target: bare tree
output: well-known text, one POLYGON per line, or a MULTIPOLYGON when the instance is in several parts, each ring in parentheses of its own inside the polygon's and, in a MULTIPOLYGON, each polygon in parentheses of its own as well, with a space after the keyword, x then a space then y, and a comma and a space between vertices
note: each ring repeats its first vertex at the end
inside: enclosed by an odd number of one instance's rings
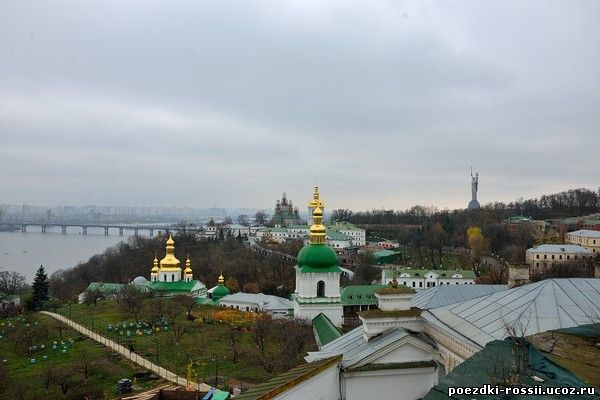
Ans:
POLYGON ((23 292, 27 289, 27 286, 24 275, 14 271, 0 271, 0 300, 3 300, 23 292))
POLYGON ((175 301, 183 307, 186 311, 186 315, 188 320, 193 320, 195 319, 192 313, 196 305, 196 300, 194 297, 186 295, 177 295, 173 300, 175 301))
POLYGON ((128 285, 118 293, 118 297, 121 302, 125 305, 126 310, 131 313, 135 319, 138 319, 139 313, 143 305, 144 293, 137 288, 133 285, 128 285))
POLYGON ((237 216, 237 223, 244 226, 249 226, 249 219, 247 215, 246 214, 242 214, 237 216))
POLYGON ((77 355, 77 359, 75 365, 76 369, 82 372, 85 380, 91 375, 94 363, 94 359, 90 353, 84 348, 78 351, 77 355))
POLYGON ((265 225, 267 221, 267 217, 268 217, 266 213, 262 211, 258 211, 255 215, 255 223, 259 225, 265 225))
POLYGON ((97 306, 98 301, 104 299, 105 297, 104 293, 101 291, 97 289, 93 289, 91 290, 87 290, 84 295, 83 302, 88 305, 94 304, 92 305, 97 306))
POLYGON ((230 346, 231 356, 231 360, 236 364, 239 360, 240 352, 239 346, 240 342, 239 333, 239 329, 233 328, 229 330, 228 335, 229 342, 230 346))
POLYGON ((66 366, 55 368, 54 381, 55 385, 59 387, 64 397, 70 389, 75 387, 80 384, 81 380, 79 375, 76 370, 72 367, 66 366))

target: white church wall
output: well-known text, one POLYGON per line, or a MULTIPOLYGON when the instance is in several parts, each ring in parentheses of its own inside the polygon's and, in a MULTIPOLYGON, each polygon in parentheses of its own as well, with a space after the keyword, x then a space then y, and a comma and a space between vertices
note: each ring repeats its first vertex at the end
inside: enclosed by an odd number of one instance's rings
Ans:
POLYGON ((343 321, 343 309, 341 303, 335 304, 313 303, 315 304, 299 304, 298 302, 294 302, 294 317, 305 320, 310 323, 318 314, 322 313, 330 319, 335 326, 341 326, 343 321))
POLYGON ((345 400, 361 400, 373 398, 375 392, 378 399, 410 400, 415 400, 424 397, 428 392, 437 382, 437 372, 433 366, 428 368, 398 369, 344 373, 345 389, 345 400))
POLYGON ((313 377, 295 386, 291 389, 273 398, 275 400, 297 400, 301 399, 322 400, 337 400, 340 398, 339 393, 339 386, 338 381, 339 377, 337 365, 334 365, 313 377))

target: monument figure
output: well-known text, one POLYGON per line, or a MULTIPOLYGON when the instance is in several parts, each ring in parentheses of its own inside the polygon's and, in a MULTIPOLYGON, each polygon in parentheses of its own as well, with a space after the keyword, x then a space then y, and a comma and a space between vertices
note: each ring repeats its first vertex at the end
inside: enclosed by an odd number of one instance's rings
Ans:
POLYGON ((473 172, 471 167, 471 177, 472 181, 471 182, 472 198, 468 205, 468 210, 479 209, 480 205, 477 199, 478 183, 478 173, 476 172, 474 177, 473 172))

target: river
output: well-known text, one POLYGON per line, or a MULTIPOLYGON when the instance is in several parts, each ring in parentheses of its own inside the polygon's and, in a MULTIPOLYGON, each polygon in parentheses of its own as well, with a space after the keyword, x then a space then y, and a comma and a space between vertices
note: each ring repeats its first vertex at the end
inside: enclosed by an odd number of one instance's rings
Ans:
POLYGON ((88 235, 81 234, 81 228, 68 228, 67 234, 60 234, 60 226, 57 232, 49 230, 44 234, 32 229, 26 233, 18 232, 0 232, 0 270, 15 270, 26 276, 28 282, 32 281, 38 266, 43 265, 49 275, 56 270, 71 268, 81 261, 87 261, 91 256, 101 253, 107 248, 127 239, 127 236, 119 236, 115 234, 104 236, 104 229, 88 228, 88 235))

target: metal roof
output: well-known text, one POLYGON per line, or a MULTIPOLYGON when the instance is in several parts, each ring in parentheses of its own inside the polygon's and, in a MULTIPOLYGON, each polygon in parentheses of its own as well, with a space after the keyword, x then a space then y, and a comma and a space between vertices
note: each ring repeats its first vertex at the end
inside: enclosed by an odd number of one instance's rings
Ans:
POLYGON ((161 281, 152 281, 147 283, 147 287, 151 290, 155 291, 178 292, 187 292, 204 289, 205 285, 201 282, 197 280, 192 280, 188 282, 182 280, 178 281, 167 282, 161 281))
POLYGON ((569 232, 568 235, 578 236, 581 237, 596 238, 600 238, 600 231, 590 230, 576 230, 578 231, 569 232))
POLYGON ((327 316, 320 312, 316 317, 312 319, 312 323, 313 329, 317 343, 320 347, 342 336, 342 335, 339 331, 327 316))
POLYGON ((550 279, 514 288, 469 300, 425 311, 420 315, 429 322, 473 342, 482 347, 489 342, 496 339, 500 340, 509 336, 508 330, 513 328, 517 336, 526 336, 550 330, 577 326, 591 323, 600 316, 600 279, 586 278, 570 278, 568 279, 550 279))
POLYGON ((543 244, 526 250, 529 252, 555 253, 592 253, 592 251, 583 247, 579 245, 569 244, 543 244))
POLYGON ((239 293, 230 294, 225 296, 218 301, 221 303, 230 301, 229 302, 253 304, 259 304, 266 310, 286 310, 293 309, 293 302, 287 299, 281 297, 259 293, 249 293, 237 292, 239 293))
MULTIPOLYGON (((515 400, 542 399, 565 399, 570 396, 551 395, 501 394, 488 393, 482 396, 459 394, 449 395, 449 388, 464 387, 481 387, 486 384, 497 385, 507 380, 508 377, 520 379, 520 388, 548 387, 568 387, 572 388, 591 387, 572 372, 558 365, 555 357, 551 358, 528 343, 518 342, 514 343, 507 339, 503 341, 494 341, 488 344, 485 348, 461 363, 435 385, 423 399, 428 400, 470 400, 476 398, 491 400, 497 400, 510 399, 515 400)), ((576 399, 595 400, 599 397, 595 395, 578 395, 576 399)))
POLYGON ((391 287, 388 285, 351 285, 344 287, 340 290, 341 302, 345 305, 374 305, 378 304, 378 300, 374 294, 376 290, 388 287, 391 287))
POLYGON ((399 254, 399 252, 385 249, 384 250, 380 250, 372 253, 373 257, 377 258, 384 257, 394 256, 399 254))
POLYGON ((444 306, 475 298, 506 290, 508 289, 508 285, 489 285, 475 284, 473 285, 441 285, 425 289, 417 292, 411 303, 411 307, 417 307, 423 310, 438 307, 444 306))
POLYGON ((116 293, 120 291, 127 286, 127 284, 113 283, 95 282, 90 283, 86 289, 86 291, 97 290, 105 294, 112 294, 116 293))
POLYGON ((349 241, 351 238, 347 235, 336 230, 330 229, 331 230, 327 230, 326 235, 329 240, 340 241, 349 241))
POLYGON ((358 363, 365 358, 399 340, 409 335, 405 330, 398 328, 394 328, 387 331, 383 334, 368 341, 363 337, 363 327, 359 326, 351 331, 321 347, 321 350, 317 352, 309 352, 305 359, 307 362, 312 362, 338 355, 342 355, 342 367, 348 367, 358 363))

